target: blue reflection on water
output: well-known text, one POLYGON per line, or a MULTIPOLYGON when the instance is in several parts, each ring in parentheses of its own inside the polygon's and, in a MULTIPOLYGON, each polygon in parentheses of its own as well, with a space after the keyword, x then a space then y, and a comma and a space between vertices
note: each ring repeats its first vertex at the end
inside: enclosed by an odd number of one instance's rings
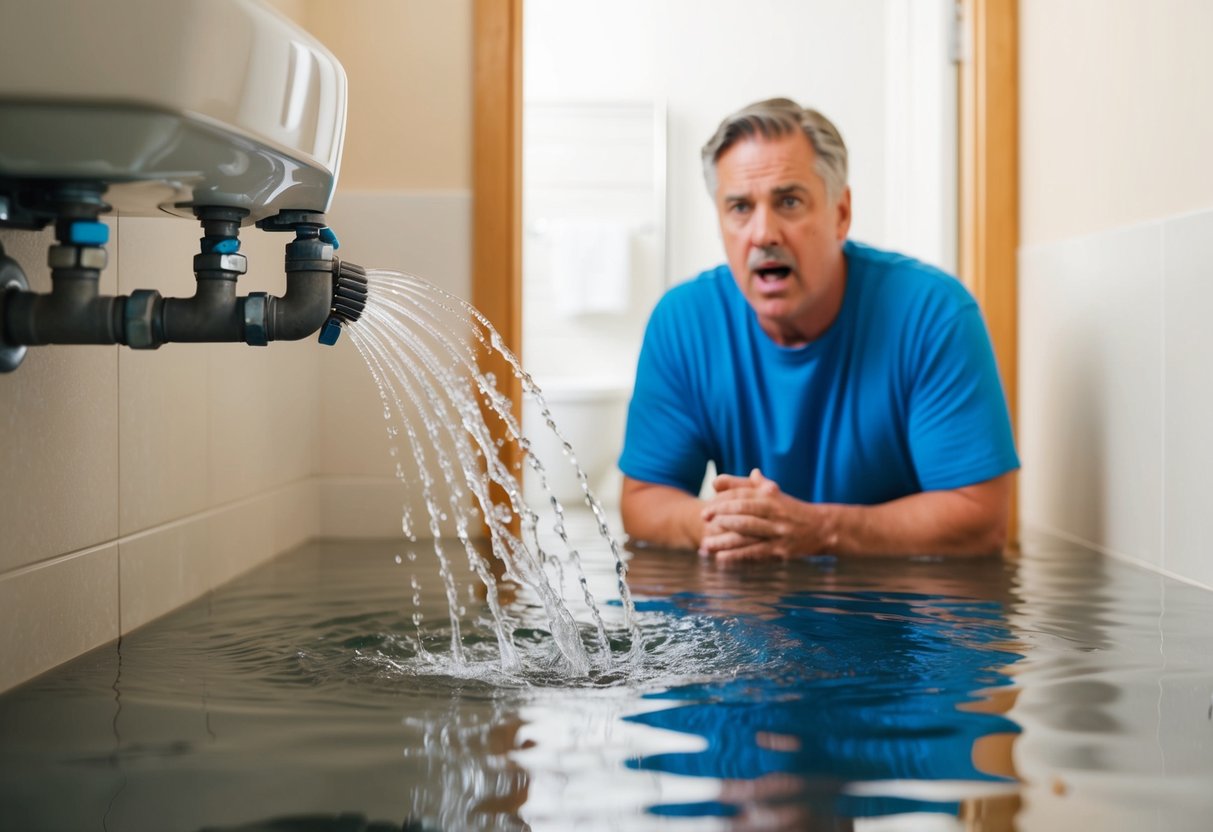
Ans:
MULTIPOLYGON (((1016 723, 1000 715, 957 708, 987 698, 979 692, 1011 684, 1005 669, 1020 659, 999 601, 884 592, 804 592, 781 597, 768 618, 747 615, 719 622, 753 649, 758 673, 726 681, 691 684, 652 694, 650 698, 680 700, 677 706, 628 717, 630 721, 705 738, 708 747, 700 751, 655 754, 629 761, 632 768, 734 781, 790 773, 806 783, 797 799, 827 795, 831 813, 852 818, 913 811, 956 812, 959 804, 841 793, 843 783, 886 779, 1010 782, 1010 778, 981 770, 973 762, 974 742, 986 735, 1020 732, 1016 723)), ((735 808, 722 802, 650 806, 654 814, 691 816, 730 815, 735 808)), ((694 615, 704 600, 683 595, 664 603, 668 611, 694 615)))

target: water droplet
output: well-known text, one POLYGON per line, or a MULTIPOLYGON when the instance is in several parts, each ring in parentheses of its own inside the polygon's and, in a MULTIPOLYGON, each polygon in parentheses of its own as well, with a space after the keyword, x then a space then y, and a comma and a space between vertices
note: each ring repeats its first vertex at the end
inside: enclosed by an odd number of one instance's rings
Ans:
POLYGON ((384 419, 388 421, 391 417, 391 411, 389 407, 385 405, 384 410, 384 419))
POLYGON ((397 554, 394 559, 396 564, 400 564, 403 562, 402 559, 401 555, 397 554))

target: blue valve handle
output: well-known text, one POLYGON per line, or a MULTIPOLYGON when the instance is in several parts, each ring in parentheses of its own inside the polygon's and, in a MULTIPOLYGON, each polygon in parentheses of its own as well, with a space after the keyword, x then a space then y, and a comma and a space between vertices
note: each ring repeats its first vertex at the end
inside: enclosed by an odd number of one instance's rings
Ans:
POLYGON ((105 223, 97 221, 75 221, 70 224, 68 242, 75 245, 101 246, 107 244, 109 237, 109 228, 105 223))
POLYGON ((321 329, 318 338, 320 344, 331 346, 336 343, 341 333, 341 321, 335 317, 329 317, 321 329))

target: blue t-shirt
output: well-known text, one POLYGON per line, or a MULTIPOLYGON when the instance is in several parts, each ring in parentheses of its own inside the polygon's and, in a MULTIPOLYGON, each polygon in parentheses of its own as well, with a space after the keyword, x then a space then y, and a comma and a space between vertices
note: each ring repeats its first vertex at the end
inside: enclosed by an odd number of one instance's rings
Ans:
POLYGON ((976 302, 959 281, 937 269, 907 257, 849 241, 843 246, 848 270, 843 304, 835 321, 819 338, 799 348, 780 347, 765 332, 724 264, 668 291, 653 312, 644 337, 619 468, 630 478, 698 493, 709 459, 719 472, 744 476, 757 467, 786 493, 806 501, 873 505, 922 491, 951 489, 982 482, 1018 467, 1008 412, 989 337, 976 302))

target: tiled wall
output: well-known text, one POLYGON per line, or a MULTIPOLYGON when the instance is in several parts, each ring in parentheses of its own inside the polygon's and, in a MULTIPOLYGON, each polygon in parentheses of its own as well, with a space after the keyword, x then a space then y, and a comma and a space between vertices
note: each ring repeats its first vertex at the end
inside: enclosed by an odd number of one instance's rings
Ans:
POLYGON ((1022 517, 1026 531, 1047 531, 1207 587, 1213 587, 1213 514, 1209 509, 1213 496, 1213 383, 1207 358, 1213 351, 1213 332, 1208 321, 1213 299, 1213 209, 1023 248, 1020 257, 1020 421, 1022 517))
POLYGON ((1213 133, 1212 111, 1192 105, 1213 95, 1213 54, 1203 46, 1213 21, 1213 5, 1201 0, 1161 0, 1153 4, 1022 0, 1020 12, 1020 381, 1021 507, 1025 529, 1050 531, 1206 586, 1213 586, 1212 526, 1207 506, 1213 494, 1213 441, 1207 434, 1213 411, 1206 370, 1213 347, 1207 322, 1213 231, 1213 168, 1205 161, 1213 133))
MULTIPOLYGON (((33 348, 18 371, 0 377, 0 626, 0 691, 149 621, 275 555, 315 536, 388 536, 400 533, 401 506, 420 498, 391 475, 378 396, 365 365, 346 338, 329 350, 309 340, 267 346, 170 344, 149 353, 107 346, 33 348)), ((468 292, 469 196, 464 191, 441 193, 360 193, 339 195, 328 218, 343 240, 341 253, 365 265, 413 271, 464 297, 468 292)), ((173 218, 111 218, 110 266, 103 272, 102 291, 126 293, 138 288, 157 288, 164 296, 193 294, 192 258, 201 232, 195 223, 173 218)), ((283 292, 283 236, 246 229, 241 239, 251 267, 239 290, 283 292)), ((49 272, 44 265, 50 233, 2 231, 0 240, 39 292, 49 290, 49 272)))
MULTIPOLYGON (((319 531, 312 477, 319 420, 313 404, 319 366, 313 345, 283 343, 263 349, 222 345, 168 345, 152 353, 100 346, 34 348, 16 371, 0 378, 0 468, 4 473, 0 504, 0 618, 4 619, 0 690, 142 624, 319 531)), ((110 266, 103 272, 102 291, 125 293, 137 288, 156 288, 166 295, 193 294, 191 259, 201 234, 194 223, 175 219, 111 218, 110 266)), ((241 290, 282 290, 282 240, 256 233, 244 235, 251 268, 241 290)), ((50 233, 4 232, 0 236, 8 253, 20 262, 35 291, 49 290, 49 270, 44 266, 50 233)))
MULTIPOLYGON (((401 534, 401 518, 404 505, 417 519, 426 516, 421 490, 402 488, 393 471, 397 460, 409 467, 411 455, 390 458, 382 403, 368 368, 352 344, 344 340, 334 350, 321 350, 320 367, 324 388, 321 412, 321 439, 317 446, 316 470, 320 489, 323 526, 328 536, 385 537, 401 534)), ((423 193, 365 192, 338 194, 328 217, 342 239, 340 253, 365 267, 401 271, 420 277, 461 298, 470 298, 470 241, 471 199, 466 190, 423 193)), ((406 479, 416 482, 413 464, 406 479)))

